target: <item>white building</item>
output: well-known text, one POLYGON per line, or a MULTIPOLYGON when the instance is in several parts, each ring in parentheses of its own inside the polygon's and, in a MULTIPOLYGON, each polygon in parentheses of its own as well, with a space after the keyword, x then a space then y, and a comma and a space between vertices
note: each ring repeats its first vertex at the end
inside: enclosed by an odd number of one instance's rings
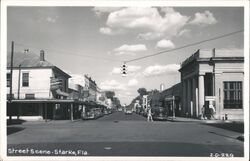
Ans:
POLYGON ((244 108, 243 103, 244 95, 243 97, 244 81, 244 57, 243 50, 234 49, 228 50, 214 50, 199 50, 183 62, 179 71, 181 72, 182 98, 182 113, 191 117, 197 117, 201 116, 203 105, 205 108, 205 114, 209 114, 209 101, 214 106, 216 111, 215 118, 220 119, 243 119, 243 110, 244 108))
MULTIPOLYGON (((70 76, 59 68, 45 60, 44 55, 46 54, 41 49, 40 56, 30 52, 15 52, 13 58, 12 86, 12 107, 9 103, 7 108, 8 114, 20 116, 39 116, 42 118, 51 118, 55 117, 56 111, 61 106, 56 104, 62 101, 67 99, 69 95, 68 92, 68 79, 70 76), (52 103, 47 104, 48 100, 52 103)), ((11 57, 8 53, 7 66, 7 97, 10 101, 11 70, 10 72, 11 62, 11 57)), ((66 108, 61 111, 67 111, 66 108)))

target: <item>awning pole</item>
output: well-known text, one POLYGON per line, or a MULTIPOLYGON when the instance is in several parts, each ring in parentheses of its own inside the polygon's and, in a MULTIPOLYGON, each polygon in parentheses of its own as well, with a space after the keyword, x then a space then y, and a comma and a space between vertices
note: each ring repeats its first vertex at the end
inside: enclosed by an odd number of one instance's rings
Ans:
POLYGON ((71 111, 70 109, 71 113, 71 121, 73 121, 73 103, 71 103, 71 111))
POLYGON ((47 103, 45 103, 45 122, 47 122, 47 103))
POLYGON ((173 106, 172 104, 173 108, 172 106, 173 110, 173 117, 172 117, 174 120, 175 116, 175 96, 173 96, 173 106))

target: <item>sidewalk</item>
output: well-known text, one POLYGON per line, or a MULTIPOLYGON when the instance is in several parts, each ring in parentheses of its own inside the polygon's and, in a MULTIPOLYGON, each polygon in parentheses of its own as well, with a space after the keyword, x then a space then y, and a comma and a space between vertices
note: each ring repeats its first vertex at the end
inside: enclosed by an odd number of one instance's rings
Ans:
POLYGON ((219 123, 240 123, 238 124, 244 123, 243 120, 222 120, 214 119, 208 120, 210 119, 202 119, 202 120, 197 118, 183 117, 177 117, 173 118, 170 116, 169 118, 168 116, 168 121, 179 122, 199 122, 208 124, 219 123))
POLYGON ((170 116, 169 118, 168 116, 168 121, 177 122, 201 122, 205 120, 201 120, 196 118, 182 117, 177 117, 173 118, 170 116))

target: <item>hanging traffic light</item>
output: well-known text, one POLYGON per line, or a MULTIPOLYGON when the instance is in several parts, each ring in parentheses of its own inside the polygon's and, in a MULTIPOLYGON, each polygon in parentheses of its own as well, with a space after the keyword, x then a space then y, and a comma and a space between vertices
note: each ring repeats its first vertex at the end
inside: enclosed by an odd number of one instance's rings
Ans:
POLYGON ((125 61, 124 64, 122 66, 122 75, 124 78, 127 74, 127 67, 125 61))

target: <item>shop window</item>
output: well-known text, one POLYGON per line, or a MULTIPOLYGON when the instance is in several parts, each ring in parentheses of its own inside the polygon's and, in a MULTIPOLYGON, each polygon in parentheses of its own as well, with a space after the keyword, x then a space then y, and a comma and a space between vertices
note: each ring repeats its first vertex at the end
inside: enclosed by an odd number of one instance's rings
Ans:
POLYGON ((22 73, 22 86, 24 87, 28 87, 29 85, 29 73, 22 73))
POLYGON ((224 84, 224 108, 227 109, 242 109, 242 102, 243 104, 242 97, 242 82, 238 81, 234 81, 236 82, 223 82, 224 84))
POLYGON ((25 116, 39 116, 39 108, 37 104, 27 103, 28 104, 24 104, 22 107, 22 115, 25 116))
POLYGON ((25 94, 25 99, 35 99, 35 94, 25 94))

